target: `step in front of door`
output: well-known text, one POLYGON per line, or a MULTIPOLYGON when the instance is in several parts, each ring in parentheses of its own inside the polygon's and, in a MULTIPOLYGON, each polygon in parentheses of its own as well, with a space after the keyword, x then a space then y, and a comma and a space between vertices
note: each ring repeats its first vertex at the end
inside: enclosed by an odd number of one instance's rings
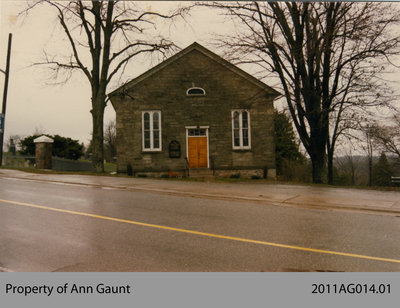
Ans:
POLYGON ((189 169, 189 177, 213 177, 213 173, 212 170, 208 169, 189 169))

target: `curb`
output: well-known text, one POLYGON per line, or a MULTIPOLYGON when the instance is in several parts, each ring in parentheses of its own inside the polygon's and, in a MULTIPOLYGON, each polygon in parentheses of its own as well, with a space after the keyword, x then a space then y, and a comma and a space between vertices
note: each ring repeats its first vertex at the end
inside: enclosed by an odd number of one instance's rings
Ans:
POLYGON ((353 211, 371 214, 381 213, 379 214, 400 216, 400 209, 394 209, 373 207, 353 206, 345 206, 338 204, 328 204, 322 205, 310 203, 301 203, 282 201, 273 201, 262 198, 227 195, 192 192, 190 191, 182 191, 161 189, 145 187, 119 186, 120 185, 109 185, 91 184, 78 182, 49 180, 45 179, 37 179, 7 175, 3 173, 0 177, 5 178, 13 178, 22 180, 43 182, 61 184, 83 186, 104 189, 104 188, 128 191, 139 191, 152 192, 161 194, 199 198, 239 202, 249 202, 268 205, 286 207, 304 208, 322 210, 332 210, 353 211))

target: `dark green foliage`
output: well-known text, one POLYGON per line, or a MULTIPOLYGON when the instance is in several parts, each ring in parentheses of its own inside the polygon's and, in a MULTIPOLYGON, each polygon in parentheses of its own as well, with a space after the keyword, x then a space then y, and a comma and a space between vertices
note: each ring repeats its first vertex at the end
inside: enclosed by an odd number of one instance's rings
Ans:
MULTIPOLYGON (((52 155, 63 158, 75 160, 79 159, 83 154, 83 148, 84 148, 83 144, 80 144, 78 140, 74 140, 70 138, 66 138, 58 135, 50 136, 52 135, 46 135, 54 140, 52 148, 52 155)), ((34 139, 40 137, 40 135, 32 135, 34 136, 29 136, 20 141, 21 151, 19 152, 23 155, 35 155, 35 146, 34 139)))
POLYGON ((378 186, 391 186, 391 176, 393 176, 393 173, 392 168, 385 154, 386 153, 381 153, 381 155, 377 163, 373 165, 372 178, 373 185, 378 186))
POLYGON ((256 175, 252 175, 251 178, 252 179, 260 179, 260 177, 256 175))
POLYGON ((310 161, 295 161, 283 159, 281 169, 281 175, 278 174, 278 179, 286 181, 297 182, 302 182, 307 183, 312 181, 312 167, 310 161))
POLYGON ((240 178, 240 173, 234 173, 236 174, 232 174, 231 173, 230 178, 240 178))
POLYGON ((276 110, 274 112, 274 122, 275 128, 274 137, 275 145, 275 149, 276 171, 278 176, 283 174, 284 165, 295 162, 302 164, 305 162, 305 157, 300 153, 298 144, 296 142, 294 131, 292 125, 288 116, 284 112, 280 112, 276 110))
POLYGON ((75 160, 79 159, 83 154, 83 145, 81 144, 76 140, 70 139, 72 138, 67 138, 57 135, 55 135, 51 137, 54 141, 53 146, 53 155, 59 157, 75 160))
POLYGON ((35 146, 34 139, 35 139, 41 136, 38 135, 32 135, 34 136, 29 136, 25 138, 20 141, 20 148, 21 146, 20 154, 25 155, 30 155, 34 156, 35 154, 35 146))

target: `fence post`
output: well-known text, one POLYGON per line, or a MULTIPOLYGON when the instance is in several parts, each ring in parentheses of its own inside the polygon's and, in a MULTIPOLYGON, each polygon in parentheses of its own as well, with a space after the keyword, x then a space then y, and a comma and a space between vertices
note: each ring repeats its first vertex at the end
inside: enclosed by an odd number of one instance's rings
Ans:
POLYGON ((36 168, 39 169, 52 169, 52 144, 54 140, 44 135, 43 135, 35 139, 34 138, 35 148, 35 152, 36 168))

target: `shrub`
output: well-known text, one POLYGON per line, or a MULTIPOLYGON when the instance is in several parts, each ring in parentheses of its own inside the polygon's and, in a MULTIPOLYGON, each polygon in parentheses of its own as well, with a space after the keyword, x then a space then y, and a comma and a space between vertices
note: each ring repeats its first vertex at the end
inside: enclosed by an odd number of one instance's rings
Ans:
POLYGON ((278 177, 279 180, 298 182, 302 182, 306 183, 311 182, 311 177, 312 173, 311 164, 307 163, 305 164, 294 161, 288 160, 282 160, 282 172, 278 177))
MULTIPOLYGON (((79 159, 83 154, 83 144, 80 144, 78 140, 75 140, 57 135, 51 136, 53 135, 45 135, 48 137, 52 138, 54 142, 53 141, 52 148, 52 155, 63 158, 75 160, 79 159)), ((35 146, 34 139, 40 137, 40 135, 33 135, 27 137, 20 141, 21 151, 19 152, 23 155, 35 155, 35 146)))

